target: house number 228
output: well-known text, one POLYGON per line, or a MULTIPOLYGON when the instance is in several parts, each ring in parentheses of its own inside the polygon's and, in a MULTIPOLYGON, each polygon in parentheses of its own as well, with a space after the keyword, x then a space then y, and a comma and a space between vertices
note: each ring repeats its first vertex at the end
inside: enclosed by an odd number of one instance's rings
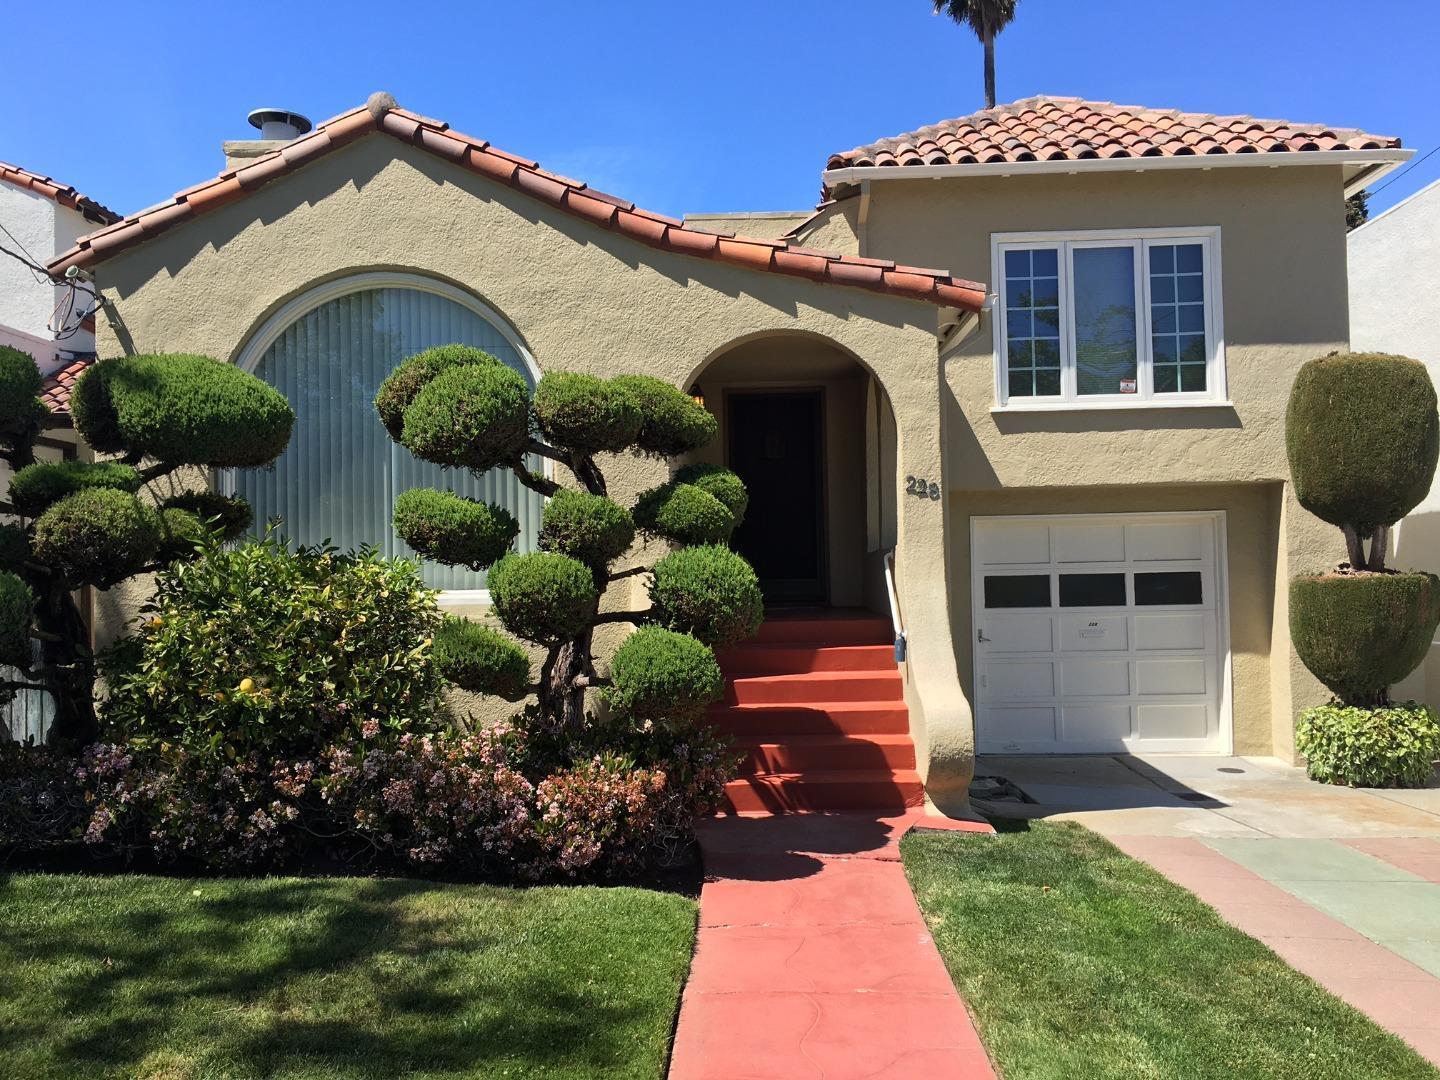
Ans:
POLYGON ((906 493, 914 496, 936 500, 940 500, 940 489, 937 483, 929 482, 925 479, 913 476, 906 476, 906 493))

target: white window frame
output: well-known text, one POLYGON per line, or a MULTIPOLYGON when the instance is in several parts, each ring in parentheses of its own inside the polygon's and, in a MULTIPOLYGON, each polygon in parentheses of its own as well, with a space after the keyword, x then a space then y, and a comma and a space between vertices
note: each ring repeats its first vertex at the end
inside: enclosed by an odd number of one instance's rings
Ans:
MULTIPOLYGON (((315 285, 289 300, 267 317, 235 354, 232 362, 242 370, 252 374, 270 347, 292 323, 328 302, 353 293, 384 288, 400 288, 432 293, 467 308, 487 322, 516 350, 534 382, 539 383, 541 371, 523 338, 504 316, 474 295, 448 282, 418 273, 399 271, 370 271, 350 274, 315 285)), ((436 602, 442 607, 490 606, 492 600, 488 589, 441 590, 436 602)), ((217 490, 226 495, 234 495, 233 470, 217 470, 217 490)), ((553 479, 554 465, 547 457, 542 463, 543 475, 553 479)))
POLYGON ((1126 408, 1228 407, 1221 285, 1221 231, 1219 226, 1189 226, 1172 228, 995 233, 991 235, 992 275, 998 298, 992 310, 993 354, 996 412, 1061 411, 1126 408), (1074 349, 1073 255, 1076 249, 1130 245, 1134 249, 1137 353, 1137 390, 1134 394, 1078 395, 1074 349), (1152 348, 1150 278, 1148 252, 1152 247, 1197 242, 1201 244, 1206 322, 1206 391, 1155 394, 1152 348), (1005 253, 1011 250, 1058 249, 1061 374, 1061 395, 1011 398, 1008 388, 1005 253))

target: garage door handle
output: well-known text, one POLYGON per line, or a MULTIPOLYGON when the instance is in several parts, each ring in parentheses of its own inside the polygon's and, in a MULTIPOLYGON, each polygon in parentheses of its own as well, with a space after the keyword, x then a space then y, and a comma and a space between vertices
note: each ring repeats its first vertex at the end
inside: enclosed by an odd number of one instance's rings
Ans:
POLYGON ((992 640, 986 637, 982 629, 977 629, 977 642, 982 643, 991 641, 992 640))

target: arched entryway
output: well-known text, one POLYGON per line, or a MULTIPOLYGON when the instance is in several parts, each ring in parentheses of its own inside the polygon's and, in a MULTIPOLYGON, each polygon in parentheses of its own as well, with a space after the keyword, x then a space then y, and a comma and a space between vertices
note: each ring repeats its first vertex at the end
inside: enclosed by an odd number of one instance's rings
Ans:
POLYGON ((703 457, 734 469, 744 480, 751 497, 750 508, 732 543, 756 569, 769 604, 885 608, 882 555, 895 543, 896 439, 893 413, 880 382, 854 356, 827 339, 809 334, 775 333, 736 342, 710 359, 695 377, 694 387, 720 423, 720 436, 703 457))

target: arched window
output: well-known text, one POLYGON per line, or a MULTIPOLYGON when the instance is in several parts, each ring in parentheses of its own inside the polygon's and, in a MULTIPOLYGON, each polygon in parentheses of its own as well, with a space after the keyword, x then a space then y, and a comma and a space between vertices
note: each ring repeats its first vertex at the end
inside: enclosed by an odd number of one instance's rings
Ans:
MULTIPOLYGON (((254 336, 236 362, 284 393, 297 413, 292 442, 272 467, 232 472, 226 486, 252 503, 257 533, 271 518, 282 518, 281 532, 293 541, 309 544, 327 540, 344 550, 370 543, 387 555, 414 555, 393 530, 392 512, 396 496, 414 487, 433 487, 504 506, 521 522, 520 551, 533 550, 543 501, 505 470, 479 476, 422 462, 389 438, 372 404, 379 385, 403 359, 428 347, 456 342, 479 347, 508 363, 534 386, 534 367, 520 340, 495 313, 459 289, 415 275, 365 274, 321 286, 288 303, 254 336)), ((484 585, 484 574, 426 562, 423 577, 432 586, 471 600, 484 585)))

